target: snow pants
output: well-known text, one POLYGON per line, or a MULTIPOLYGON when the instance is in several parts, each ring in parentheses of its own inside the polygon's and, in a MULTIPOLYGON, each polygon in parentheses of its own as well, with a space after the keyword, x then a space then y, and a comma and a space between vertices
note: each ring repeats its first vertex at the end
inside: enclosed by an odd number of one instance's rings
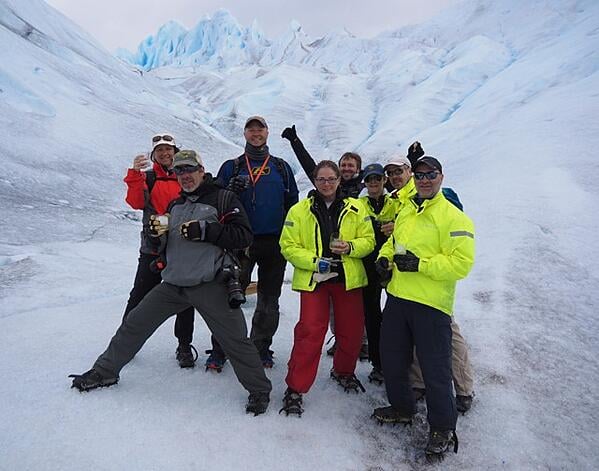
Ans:
POLYGON ((344 283, 327 282, 317 286, 313 292, 301 291, 300 296, 300 318, 294 329, 294 344, 288 364, 287 385, 293 390, 300 393, 307 393, 315 380, 324 340, 327 330, 329 318, 329 305, 331 299, 336 317, 336 342, 337 346, 333 359, 333 368, 337 373, 342 375, 353 374, 359 355, 364 327, 362 288, 346 291, 344 283))
POLYGON ((369 360, 373 367, 381 368, 380 349, 380 331, 382 320, 381 301, 382 287, 378 276, 374 267, 374 258, 370 256, 363 259, 368 279, 368 285, 363 289, 365 324, 368 342, 368 348, 369 360))
MULTIPOLYGON (((146 294, 162 281, 160 273, 155 273, 150 270, 150 265, 158 258, 156 255, 140 253, 137 270, 134 281, 133 287, 130 293, 129 298, 123 317, 123 322, 127 317, 131 310, 139 304, 146 294)), ((176 317, 174 332, 180 344, 189 344, 192 342, 194 326, 194 310, 192 306, 179 312, 176 317)))
MULTIPOLYGON (((452 374, 455 393, 462 396, 471 396, 473 393, 473 375, 472 366, 469 359, 468 347, 454 318, 452 318, 452 374)), ((424 389, 425 387, 417 355, 415 355, 413 363, 410 370, 410 382, 413 388, 419 388, 424 389)))
MULTIPOLYGON (((279 235, 257 235, 249 249, 248 256, 240 258, 241 270, 241 283, 244 291, 251 281, 251 275, 255 265, 258 265, 257 296, 257 301, 252 320, 252 326, 250 336, 258 351, 262 353, 268 351, 272 343, 272 339, 278 328, 279 322, 279 302, 286 265, 286 261, 280 252, 279 235)), ((212 341, 213 350, 222 353, 222 349, 213 336, 212 341)))
POLYGON ((413 360, 414 346, 419 357, 426 390, 427 417, 431 430, 455 430, 457 419, 457 412, 452 384, 451 360, 452 318, 443 312, 429 306, 388 295, 384 310, 381 331, 381 357, 387 395, 391 405, 404 416, 412 416, 417 411, 409 378, 409 370, 413 360))
POLYGON ((213 334, 222 346, 231 363, 236 376, 245 389, 250 392, 270 392, 271 384, 266 376, 256 349, 247 335, 247 328, 241 308, 231 309, 228 304, 227 287, 222 283, 213 281, 190 287, 179 287, 163 282, 150 291, 136 307, 129 314, 112 339, 107 349, 95 362, 94 368, 109 376, 117 376, 123 367, 131 360, 157 328, 175 313, 193 306, 200 313, 213 334))

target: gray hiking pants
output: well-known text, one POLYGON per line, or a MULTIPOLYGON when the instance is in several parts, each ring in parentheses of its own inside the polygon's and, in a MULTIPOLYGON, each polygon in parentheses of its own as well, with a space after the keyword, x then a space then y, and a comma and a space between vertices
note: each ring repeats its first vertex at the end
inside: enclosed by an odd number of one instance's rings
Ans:
POLYGON ((241 308, 231 309, 228 304, 227 287, 222 283, 214 281, 190 287, 179 287, 163 282, 151 290, 143 299, 138 306, 131 311, 112 339, 107 349, 97 360, 94 366, 100 373, 117 376, 122 368, 130 361, 159 326, 175 313, 192 306, 200 313, 214 336, 218 339, 231 363, 238 380, 248 392, 270 392, 272 388, 269 380, 265 375, 261 360, 255 347, 248 337, 246 324, 241 308))
MULTIPOLYGON (((452 317, 451 330, 452 328, 452 373, 454 388, 457 395, 469 396, 473 394, 473 375, 472 366, 469 359, 468 347, 459 329, 454 317, 452 317)), ((424 390, 425 386, 417 356, 418 355, 414 355, 414 360, 410 369, 410 382, 413 388, 420 388, 424 390)))

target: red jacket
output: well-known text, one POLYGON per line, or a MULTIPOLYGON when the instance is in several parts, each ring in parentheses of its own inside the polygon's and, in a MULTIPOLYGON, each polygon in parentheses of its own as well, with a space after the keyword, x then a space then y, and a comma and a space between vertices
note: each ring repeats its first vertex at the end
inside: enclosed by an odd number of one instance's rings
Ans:
POLYGON ((146 207, 146 200, 145 193, 147 190, 145 172, 128 169, 127 175, 125 176, 124 181, 127 185, 127 194, 125 200, 133 209, 146 210, 150 210, 152 214, 164 214, 170 202, 179 196, 181 190, 176 177, 173 173, 168 174, 160 164, 154 162, 153 167, 156 177, 149 199, 151 208, 146 207))
POLYGON ((168 174, 161 165, 154 163, 153 167, 156 177, 151 193, 148 196, 148 188, 146 184, 146 173, 129 169, 123 181, 127 184, 127 194, 125 200, 133 209, 143 210, 141 240, 140 252, 150 254, 156 254, 156 247, 152 242, 147 232, 149 222, 151 214, 156 214, 161 215, 165 213, 170 202, 179 196, 181 189, 175 175, 172 173, 168 174))

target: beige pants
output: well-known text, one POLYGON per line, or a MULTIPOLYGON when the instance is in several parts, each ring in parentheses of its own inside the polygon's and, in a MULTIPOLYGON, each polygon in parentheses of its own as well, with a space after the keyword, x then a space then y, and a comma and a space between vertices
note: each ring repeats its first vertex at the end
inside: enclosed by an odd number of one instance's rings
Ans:
MULTIPOLYGON (((468 348, 456 322, 454 317, 452 323, 452 371, 454 387, 457 395, 469 396, 473 394, 473 377, 472 366, 469 360, 468 348)), ((419 388, 424 389, 425 387, 422 375, 416 354, 415 354, 413 363, 410 369, 410 382, 413 388, 419 388)))

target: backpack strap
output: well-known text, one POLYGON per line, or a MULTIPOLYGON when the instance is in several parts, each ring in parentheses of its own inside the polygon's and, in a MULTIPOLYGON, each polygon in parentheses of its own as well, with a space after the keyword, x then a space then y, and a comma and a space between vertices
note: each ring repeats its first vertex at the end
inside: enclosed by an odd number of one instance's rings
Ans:
POLYGON ((287 167, 283 159, 271 155, 271 159, 273 159, 276 167, 283 180, 285 191, 287 194, 290 191, 289 186, 289 181, 290 179, 287 167))
POLYGON ((226 212, 233 198, 234 193, 228 190, 223 189, 219 189, 217 195, 217 210, 219 221, 226 212))
POLYGON ((151 193, 157 178, 154 170, 150 170, 145 173, 145 182, 148 189, 148 193, 151 193))
POLYGON ((232 178, 233 178, 239 175, 242 163, 243 163, 243 159, 244 155, 242 155, 234 159, 233 164, 233 171, 231 177, 232 178))

